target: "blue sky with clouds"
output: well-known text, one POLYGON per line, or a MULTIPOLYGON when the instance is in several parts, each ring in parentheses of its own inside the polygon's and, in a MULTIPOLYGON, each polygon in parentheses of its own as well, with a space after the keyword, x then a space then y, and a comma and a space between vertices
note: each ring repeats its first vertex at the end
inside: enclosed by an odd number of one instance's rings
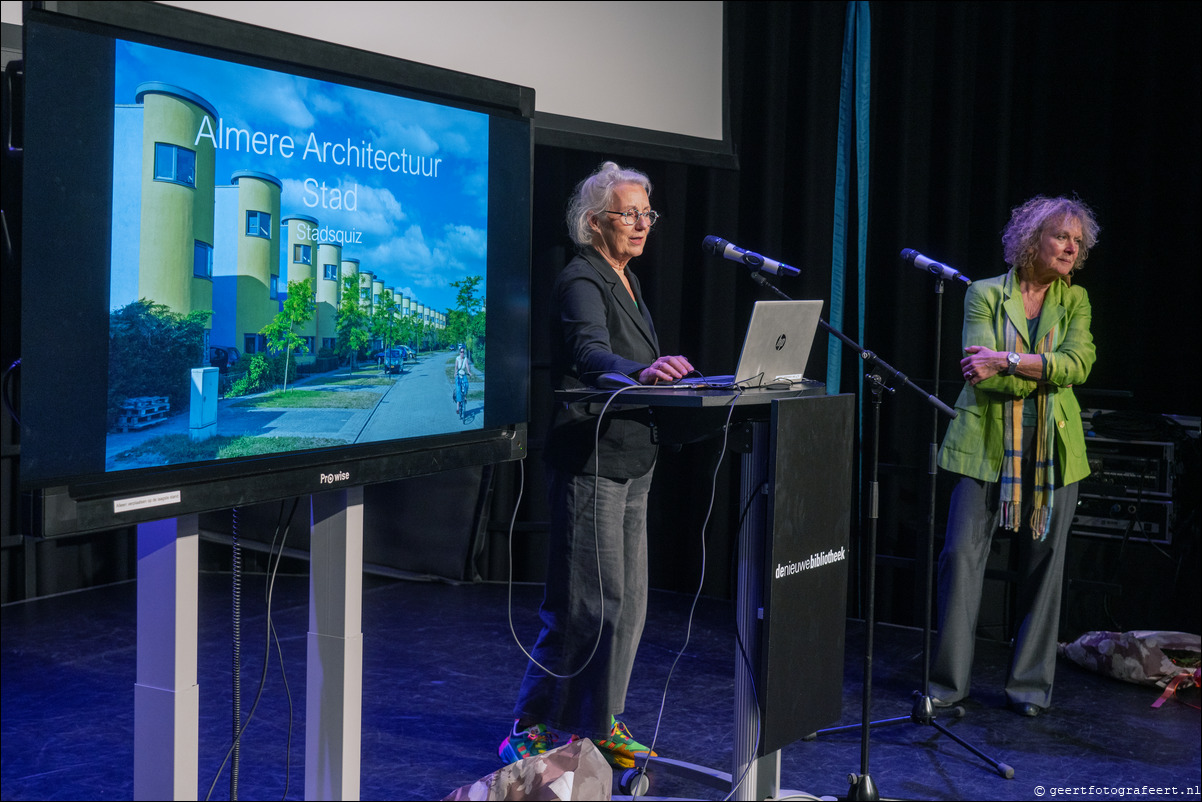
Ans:
POLYGON ((344 257, 356 258, 386 284, 441 310, 454 306, 456 290, 449 283, 486 272, 488 118, 485 114, 119 40, 116 55, 115 104, 134 104, 137 86, 148 81, 167 83, 200 96, 217 111, 223 127, 293 138, 295 145, 291 158, 218 149, 216 161, 216 183, 223 186, 237 170, 252 170, 273 175, 283 183, 282 214, 316 217, 322 228, 362 231, 361 243, 344 247, 344 257), (324 149, 326 142, 385 151, 397 165, 401 155, 439 160, 437 178, 321 161, 305 147, 311 142, 324 149), (355 190, 356 210, 312 206, 323 182, 328 189, 355 190))

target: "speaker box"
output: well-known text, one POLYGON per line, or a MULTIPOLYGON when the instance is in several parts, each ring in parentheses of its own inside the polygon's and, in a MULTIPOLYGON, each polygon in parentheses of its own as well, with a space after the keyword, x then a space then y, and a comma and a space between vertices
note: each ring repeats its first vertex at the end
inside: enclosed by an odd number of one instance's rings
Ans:
POLYGON ((1069 641, 1088 631, 1102 630, 1119 632, 1150 629, 1199 632, 1197 550, 1188 542, 1179 542, 1178 548, 1170 549, 1148 541, 1103 539, 1073 534, 1068 544, 1065 569, 1065 589, 1062 601, 1060 640, 1069 641))

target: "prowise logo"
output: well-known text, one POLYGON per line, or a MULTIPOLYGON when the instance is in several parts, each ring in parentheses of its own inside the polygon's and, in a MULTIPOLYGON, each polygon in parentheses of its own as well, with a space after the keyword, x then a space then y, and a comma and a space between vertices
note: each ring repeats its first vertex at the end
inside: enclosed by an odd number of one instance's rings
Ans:
POLYGON ((350 473, 343 471, 344 472, 332 473, 324 473, 320 474, 320 483, 323 485, 330 485, 342 482, 347 482, 350 478, 350 473))

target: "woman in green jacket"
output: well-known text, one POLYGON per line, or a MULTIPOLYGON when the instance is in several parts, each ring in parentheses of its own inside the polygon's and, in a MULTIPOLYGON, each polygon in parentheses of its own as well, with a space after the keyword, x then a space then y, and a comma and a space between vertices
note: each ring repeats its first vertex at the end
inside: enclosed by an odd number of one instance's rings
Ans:
POLYGON ((1077 501, 1077 483, 1089 473, 1080 408, 1071 388, 1087 379, 1095 360, 1088 294, 1071 281, 1096 243, 1099 228, 1091 210, 1078 199, 1037 197, 1014 209, 1002 237, 1005 258, 1011 269, 1004 275, 973 283, 966 293, 961 368, 965 383, 956 403, 958 415, 948 428, 937 459, 940 467, 961 475, 952 494, 945 544, 939 560, 938 644, 931 670, 931 694, 936 708, 952 705, 968 695, 981 590, 992 535, 1000 526, 1019 533, 1023 577, 1019 600, 1020 623, 1005 687, 1008 707, 1023 716, 1037 716, 1050 706, 1054 675, 1064 553, 1077 501))

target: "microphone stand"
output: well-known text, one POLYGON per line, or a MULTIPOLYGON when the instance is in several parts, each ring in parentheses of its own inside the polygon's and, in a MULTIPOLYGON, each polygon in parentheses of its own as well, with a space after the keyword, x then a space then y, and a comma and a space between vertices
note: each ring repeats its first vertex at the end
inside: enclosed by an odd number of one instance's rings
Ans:
MULTIPOLYGON (((856 351, 869 368, 866 378, 871 386, 874 413, 869 506, 869 534, 866 547, 865 614, 866 626, 862 706, 861 731, 861 756, 860 775, 849 774, 848 800, 874 802, 880 799, 878 790, 869 773, 869 744, 873 648, 875 620, 875 574, 877 530, 880 411, 882 391, 895 392, 894 388, 887 385, 877 369, 925 396, 935 409, 936 424, 939 410, 954 418, 958 414, 933 395, 926 393, 903 374, 820 318, 819 323, 822 328, 856 351)), ((751 272, 752 280, 786 300, 792 300, 763 276, 761 272, 751 272)), ((821 732, 842 731, 853 727, 819 731, 821 732)))
MULTIPOLYGON (((957 413, 932 394, 928 393, 918 386, 905 375, 885 362, 875 353, 862 347, 852 339, 820 318, 818 322, 820 327, 830 334, 838 338, 846 345, 857 352, 862 360, 869 366, 875 365, 888 374, 890 378, 901 383, 919 393, 940 412, 952 418, 957 417, 957 413)), ((751 272, 752 280, 771 291, 784 300, 793 300, 764 277, 760 271, 751 272)))
MULTIPOLYGON (((933 598, 933 569, 935 518, 937 499, 937 472, 938 428, 939 418, 937 412, 932 414, 931 438, 928 445, 929 496, 925 556, 925 606, 924 613, 922 690, 913 692, 914 703, 910 715, 874 721, 868 726, 881 726, 909 722, 930 726, 947 736, 992 766, 996 773, 1007 779, 1014 778, 1014 769, 1007 764, 994 759, 955 734, 937 720, 937 714, 930 692, 931 639, 932 635, 931 610, 933 598)), ((942 310, 944 277, 937 275, 935 292, 936 297, 934 393, 938 395, 940 383, 939 372, 941 344, 942 310)), ((961 719, 965 713, 963 706, 957 705, 949 709, 948 716, 961 719)), ((852 729, 855 725, 821 730, 816 734, 834 733, 852 729)))

